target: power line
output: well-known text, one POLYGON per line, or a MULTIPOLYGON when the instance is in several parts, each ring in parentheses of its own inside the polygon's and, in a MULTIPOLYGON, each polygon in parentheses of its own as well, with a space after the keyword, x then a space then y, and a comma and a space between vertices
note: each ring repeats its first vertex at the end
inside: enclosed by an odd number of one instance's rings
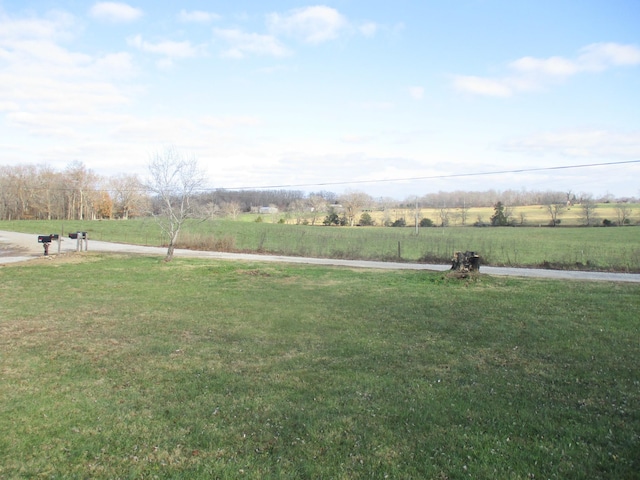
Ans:
POLYGON ((299 184, 291 184, 260 186, 250 186, 225 188, 223 187, 203 189, 201 191, 228 190, 253 190, 281 188, 320 187, 341 185, 356 184, 386 183, 397 182, 440 179, 483 176, 514 173, 523 173, 583 168, 640 163, 640 160, 632 160, 628 161, 606 162, 601 163, 570 165, 549 167, 528 168, 482 172, 462 173, 400 178, 368 180, 362 180, 331 182, 299 184))

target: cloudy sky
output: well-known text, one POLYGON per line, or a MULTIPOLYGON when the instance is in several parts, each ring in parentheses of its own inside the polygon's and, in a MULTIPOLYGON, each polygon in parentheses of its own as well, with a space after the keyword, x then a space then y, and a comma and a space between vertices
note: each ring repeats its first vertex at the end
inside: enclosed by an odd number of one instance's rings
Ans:
POLYGON ((170 145, 197 158, 208 171, 211 188, 279 186, 308 191, 362 190, 372 195, 400 198, 444 190, 526 189, 640 195, 640 3, 636 0, 335 0, 312 2, 276 0, 91 2, 79 0, 0 0, 0 165, 47 165, 60 170, 77 160, 98 174, 144 173, 151 155, 170 145), (449 175, 633 161, 637 163, 556 170, 539 170, 462 178, 449 175))

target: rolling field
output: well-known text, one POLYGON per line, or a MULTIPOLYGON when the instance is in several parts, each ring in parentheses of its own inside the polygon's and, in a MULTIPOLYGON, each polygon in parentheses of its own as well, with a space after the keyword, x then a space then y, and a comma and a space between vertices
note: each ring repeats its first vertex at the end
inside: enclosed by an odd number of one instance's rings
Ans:
MULTIPOLYGON (((481 255, 483 264, 499 266, 517 266, 631 272, 640 272, 640 226, 631 226, 610 228, 580 227, 485 227, 420 228, 417 234, 414 228, 348 227, 332 227, 297 225, 249 221, 214 220, 194 221, 187 223, 180 237, 178 247, 214 251, 231 251, 273 253, 282 255, 439 263, 448 264, 454 251, 473 250, 481 255)), ((91 239, 150 245, 162 245, 164 241, 154 220, 149 218, 124 221, 26 221, 0 222, 0 230, 10 230, 40 234, 60 232, 65 236, 68 232, 87 231, 91 239)))
POLYGON ((441 273, 370 271, 335 268, 179 259, 167 264, 156 258, 87 254, 42 259, 0 268, 0 478, 390 478, 461 479, 528 478, 637 479, 640 444, 640 387, 638 380, 640 298, 638 285, 494 278, 479 275, 461 281, 441 273))

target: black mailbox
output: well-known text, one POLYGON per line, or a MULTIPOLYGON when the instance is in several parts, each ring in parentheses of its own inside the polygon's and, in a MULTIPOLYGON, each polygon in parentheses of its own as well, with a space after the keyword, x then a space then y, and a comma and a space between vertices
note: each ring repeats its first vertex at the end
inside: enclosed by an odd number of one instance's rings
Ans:
POLYGON ((78 238, 78 234, 77 232, 75 233, 69 233, 69 238, 72 239, 76 239, 78 238))
POLYGON ((60 235, 56 234, 50 234, 48 235, 42 235, 38 236, 38 242, 41 243, 50 243, 54 240, 58 240, 60 235))

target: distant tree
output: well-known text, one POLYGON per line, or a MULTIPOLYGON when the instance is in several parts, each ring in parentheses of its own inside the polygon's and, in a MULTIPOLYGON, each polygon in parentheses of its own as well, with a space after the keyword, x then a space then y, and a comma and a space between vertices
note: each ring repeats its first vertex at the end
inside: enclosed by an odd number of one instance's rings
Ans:
POLYGON ((431 219, 427 218, 422 218, 420 221, 419 226, 422 227, 432 227, 434 226, 434 222, 431 219))
POLYGON ((327 207, 328 202, 323 196, 316 194, 310 194, 307 200, 307 203, 311 212, 311 225, 315 225, 317 219, 320 214, 325 212, 327 207))
POLYGON ((616 214, 617 224, 620 226, 630 223, 629 218, 631 212, 631 208, 628 204, 624 203, 617 203, 614 208, 616 214))
POLYGON ((451 212, 450 208, 445 205, 443 205, 439 208, 438 213, 440 220, 440 225, 441 227, 445 227, 449 225, 451 212))
POLYGON ((347 218, 344 216, 340 217, 334 207, 330 207, 328 214, 323 221, 323 224, 326 226, 336 225, 343 226, 347 224, 347 218))
POLYGON ((350 226, 354 226, 356 218, 361 211, 372 203, 372 199, 367 193, 356 191, 349 191, 340 197, 340 202, 345 210, 345 215, 350 226))
POLYGON ((114 205, 114 215, 119 218, 127 220, 132 217, 140 216, 149 209, 149 199, 145 193, 145 188, 139 178, 135 175, 130 175, 124 174, 113 177, 109 180, 109 187, 112 192, 114 205))
POLYGON ((237 220, 238 216, 242 213, 242 206, 239 202, 235 201, 231 201, 229 202, 223 202, 220 208, 221 212, 227 217, 231 218, 233 220, 237 220))
POLYGON ((468 214, 470 207, 466 202, 465 200, 459 210, 461 222, 462 225, 465 226, 468 219, 468 214))
POLYGON ((172 261, 174 253, 175 245, 184 222, 193 215, 194 207, 192 203, 192 197, 204 184, 205 178, 195 158, 186 156, 174 147, 168 147, 164 151, 155 153, 152 157, 148 166, 149 176, 146 186, 149 192, 154 195, 158 205, 154 215, 161 230, 168 238, 168 247, 165 261, 172 261))
POLYGON ((406 227, 406 222, 404 218, 400 218, 396 220, 391 224, 391 227, 406 227))
POLYGON ((99 199, 95 203, 95 211, 97 218, 104 219, 111 219, 113 216, 113 202, 109 194, 105 191, 101 191, 99 194, 99 199))
POLYGON ((299 225, 305 221, 305 216, 307 209, 307 205, 304 199, 296 199, 291 202, 289 206, 288 211, 295 219, 296 224, 299 225))
POLYGON ((96 191, 96 184, 98 180, 98 176, 90 170, 81 162, 75 161, 70 164, 64 172, 67 188, 65 192, 67 196, 67 218, 80 220, 93 218, 93 201, 96 197, 92 194, 96 191))
POLYGON ((490 222, 492 226, 509 226, 510 224, 509 218, 509 214, 508 210, 500 200, 494 206, 494 214, 490 218, 490 222))
POLYGON ((550 216, 550 220, 549 225, 554 227, 558 225, 561 221, 559 218, 562 214, 566 206, 564 203, 552 203, 547 205, 547 211, 550 216))
POLYGON ((584 225, 589 226, 593 225, 595 220, 595 213, 597 205, 593 198, 590 194, 583 194, 579 200, 580 201, 581 215, 581 219, 584 225))
POLYGON ((374 226, 375 222, 369 213, 365 212, 360 216, 359 225, 364 226, 374 226))

